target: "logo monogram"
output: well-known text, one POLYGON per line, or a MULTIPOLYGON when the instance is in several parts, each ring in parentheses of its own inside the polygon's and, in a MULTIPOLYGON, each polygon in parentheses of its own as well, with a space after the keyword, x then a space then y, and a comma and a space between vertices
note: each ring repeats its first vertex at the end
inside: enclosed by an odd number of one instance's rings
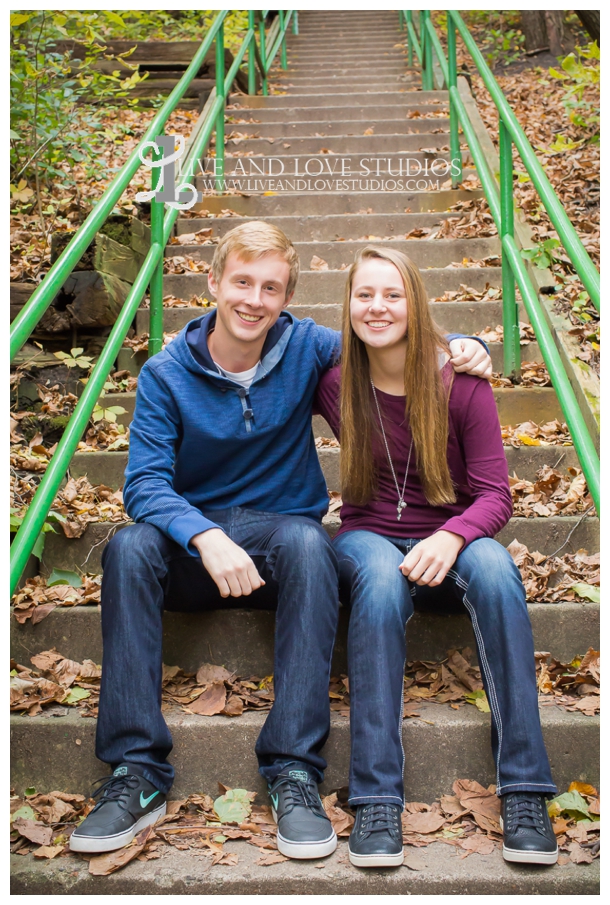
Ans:
POLYGON ((278 806, 279 796, 276 794, 270 794, 270 797, 273 804, 275 810, 277 811, 278 806))
POLYGON ((155 139, 145 142, 139 150, 139 157, 144 166, 152 169, 157 168, 159 172, 156 187, 150 191, 136 193, 136 201, 143 202, 149 201, 154 198, 158 201, 178 210, 190 209, 196 203, 201 201, 203 196, 192 184, 185 182, 175 186, 175 162, 183 156, 185 144, 183 135, 159 135, 155 139), (144 153, 151 147, 158 158, 144 157, 144 153), (176 141, 178 145, 176 150, 176 141))

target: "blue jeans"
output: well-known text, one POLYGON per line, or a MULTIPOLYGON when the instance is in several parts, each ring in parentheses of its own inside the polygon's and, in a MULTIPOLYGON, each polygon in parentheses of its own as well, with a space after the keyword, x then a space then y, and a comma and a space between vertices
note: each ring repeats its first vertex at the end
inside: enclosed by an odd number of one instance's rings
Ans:
POLYGON ((151 524, 133 524, 117 533, 104 550, 102 594, 103 667, 96 744, 96 757, 114 767, 122 761, 142 765, 145 777, 164 793, 170 791, 175 771, 166 759, 172 748, 172 739, 161 713, 162 649, 162 616, 164 608, 188 612, 228 608, 276 608, 274 681, 275 701, 256 743, 260 773, 271 782, 290 761, 306 763, 321 782, 326 764, 320 753, 330 730, 328 687, 338 613, 338 578, 336 554, 323 527, 309 518, 235 508, 206 514, 250 555, 266 584, 248 597, 222 598, 199 557, 194 557, 151 524))
POLYGON ((399 570, 400 563, 418 541, 390 538, 360 530, 341 534, 334 542, 339 561, 341 597, 349 601, 348 661, 350 701, 351 757, 349 788, 350 805, 386 801, 404 804, 403 774, 404 758, 402 742, 403 680, 406 657, 405 628, 414 611, 414 605, 438 609, 441 604, 464 605, 472 621, 483 682, 491 710, 491 744, 497 772, 496 781, 498 795, 516 791, 556 793, 542 735, 538 708, 533 639, 520 573, 505 548, 490 538, 475 540, 462 551, 442 584, 433 588, 409 582, 399 570))

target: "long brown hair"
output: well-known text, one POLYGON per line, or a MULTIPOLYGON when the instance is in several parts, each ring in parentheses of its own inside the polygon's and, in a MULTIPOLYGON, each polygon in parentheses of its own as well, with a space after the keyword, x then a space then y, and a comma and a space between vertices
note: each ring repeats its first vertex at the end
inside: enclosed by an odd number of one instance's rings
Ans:
POLYGON ((372 450, 373 431, 377 429, 373 411, 369 361, 365 343, 357 336, 351 324, 350 303, 355 273, 363 261, 378 258, 395 264, 403 280, 407 302, 407 346, 404 376, 406 400, 406 415, 412 432, 419 476, 426 499, 432 506, 455 502, 456 498, 447 461, 449 387, 445 384, 438 363, 439 349, 450 351, 444 335, 431 316, 426 291, 419 270, 407 256, 397 250, 368 246, 358 253, 348 273, 343 312, 342 372, 340 401, 341 419, 341 486, 344 499, 353 504, 365 504, 375 497, 378 489, 372 450))

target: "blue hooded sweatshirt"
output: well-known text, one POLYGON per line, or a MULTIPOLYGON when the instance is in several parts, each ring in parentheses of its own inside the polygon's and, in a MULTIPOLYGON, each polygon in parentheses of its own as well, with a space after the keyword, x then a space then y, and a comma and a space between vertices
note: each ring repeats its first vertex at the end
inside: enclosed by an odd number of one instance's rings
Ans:
POLYGON ((248 390, 219 373, 208 351, 207 338, 216 321, 216 310, 189 323, 167 348, 146 362, 139 376, 135 412, 130 431, 130 449, 123 496, 127 512, 134 521, 152 523, 194 556, 200 555, 189 542, 194 535, 218 526, 204 513, 236 507, 310 517, 319 522, 328 509, 328 494, 315 446, 311 423, 313 399, 320 376, 339 359, 341 333, 284 312, 268 333, 253 382, 248 390))

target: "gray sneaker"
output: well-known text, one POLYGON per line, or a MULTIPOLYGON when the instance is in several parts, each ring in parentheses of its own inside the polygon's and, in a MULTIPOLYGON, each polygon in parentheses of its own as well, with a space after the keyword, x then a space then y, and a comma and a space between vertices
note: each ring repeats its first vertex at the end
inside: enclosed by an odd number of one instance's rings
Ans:
POLYGON ((142 775, 143 770, 139 765, 125 763, 117 767, 111 776, 97 782, 102 783, 94 793, 94 797, 100 797, 99 801, 84 821, 75 829, 70 838, 70 847, 72 851, 91 853, 112 851, 128 845, 142 829, 157 822, 166 812, 166 797, 142 775))
POLYGON ((310 859, 324 857, 333 853, 337 846, 337 837, 321 803, 316 781, 309 773, 306 766, 301 764, 291 764, 283 770, 269 786, 269 793, 272 804, 273 815, 278 825, 277 845, 280 852, 288 857, 298 859, 310 859))

